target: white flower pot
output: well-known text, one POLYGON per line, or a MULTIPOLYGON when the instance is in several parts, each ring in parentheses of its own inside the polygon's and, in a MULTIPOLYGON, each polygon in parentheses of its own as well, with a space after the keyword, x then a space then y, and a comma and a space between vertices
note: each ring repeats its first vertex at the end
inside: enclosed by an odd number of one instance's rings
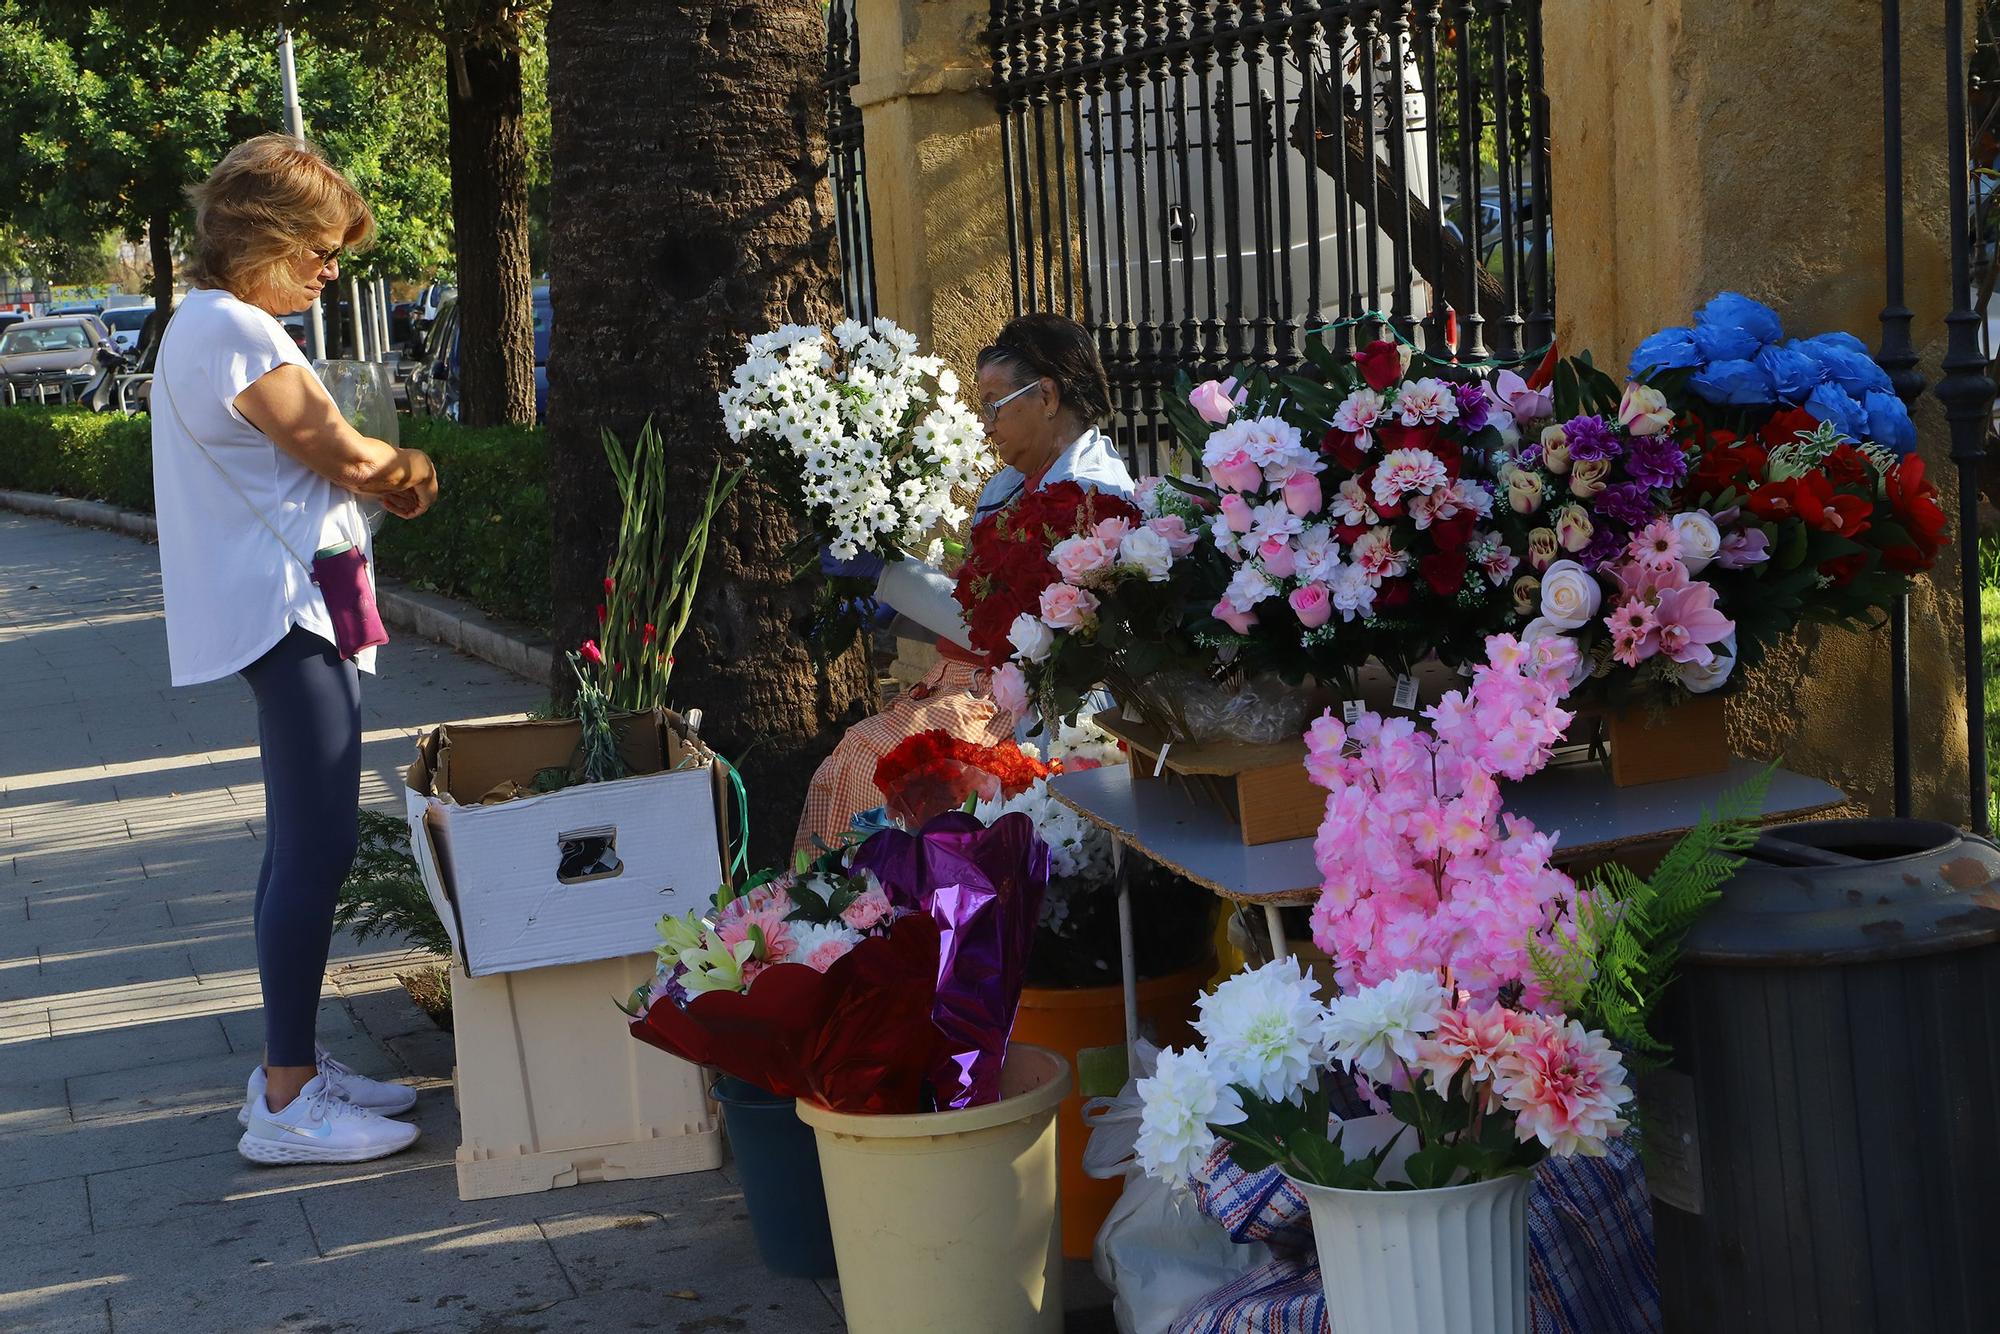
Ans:
POLYGON ((1358 1191, 1329 1188, 1293 1181, 1309 1202, 1332 1334, 1526 1334, 1528 1266, 1527 1203, 1532 1177, 1516 1175, 1485 1182, 1433 1190, 1358 1191))

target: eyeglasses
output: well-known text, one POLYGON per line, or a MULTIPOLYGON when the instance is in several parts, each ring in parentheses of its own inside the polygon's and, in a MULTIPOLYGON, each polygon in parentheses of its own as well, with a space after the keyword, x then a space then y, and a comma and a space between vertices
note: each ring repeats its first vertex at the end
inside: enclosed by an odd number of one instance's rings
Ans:
POLYGON ((343 258, 344 247, 338 246, 327 248, 308 246, 307 250, 318 262, 321 269, 336 264, 343 258))
POLYGON ((1038 389, 1041 382, 1037 379, 990 403, 983 404, 980 409, 983 420, 989 425, 993 424, 997 419, 1000 409, 1008 403, 1034 389, 1038 389))

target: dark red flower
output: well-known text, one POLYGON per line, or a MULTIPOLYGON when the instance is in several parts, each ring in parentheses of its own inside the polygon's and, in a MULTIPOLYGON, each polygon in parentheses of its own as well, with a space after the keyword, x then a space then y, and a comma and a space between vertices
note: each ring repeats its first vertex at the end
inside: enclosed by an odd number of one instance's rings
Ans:
POLYGON ((1830 580, 1834 588, 1845 587, 1867 565, 1868 553, 1860 552, 1822 562, 1817 571, 1830 580))
POLYGON ((1462 553, 1454 551, 1441 551, 1422 557, 1418 563, 1418 570, 1434 594, 1442 598, 1454 598, 1464 585, 1467 569, 1467 563, 1462 553))
POLYGON ((1452 518, 1434 521, 1430 528, 1431 540, 1438 551, 1457 554, 1469 542, 1479 517, 1471 509, 1461 508, 1452 518))
POLYGON ((1946 518, 1938 503, 1936 489, 1926 480, 1924 459, 1911 453, 1885 476, 1885 487, 1892 514, 1911 537, 1912 544, 1883 548, 1884 563, 1902 573, 1915 573, 1932 568, 1941 544, 1946 518))
POLYGON ((1723 433, 1716 433, 1695 460, 1681 492, 1688 498, 1718 494, 1732 487, 1742 491, 1762 480, 1768 463, 1768 454, 1760 446, 1746 442, 1714 443, 1723 438, 1723 433))
POLYGON ((1864 484, 1870 472, 1870 466, 1860 451, 1851 444, 1842 443, 1823 461, 1822 468, 1835 486, 1852 486, 1864 484))
POLYGON ((1369 344, 1354 355, 1354 361, 1364 380, 1373 390, 1382 391, 1399 382, 1403 374, 1403 363, 1400 351, 1395 343, 1383 339, 1369 344))
POLYGON ((1411 601, 1412 593, 1409 578, 1398 578, 1385 581, 1378 591, 1373 605, 1379 611, 1394 610, 1405 606, 1411 601))
POLYGON ((1360 469, 1364 464, 1365 456, 1356 442, 1358 438, 1346 432, 1329 429, 1321 439, 1321 452, 1346 469, 1352 471, 1360 469))

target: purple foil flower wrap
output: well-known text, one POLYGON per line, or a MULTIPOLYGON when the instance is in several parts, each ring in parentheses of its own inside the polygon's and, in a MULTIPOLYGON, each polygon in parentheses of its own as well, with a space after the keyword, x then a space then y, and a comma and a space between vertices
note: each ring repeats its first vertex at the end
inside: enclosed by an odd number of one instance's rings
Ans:
POLYGON ((938 1109, 958 1109, 997 1101, 1006 1049, 1025 980, 1026 964, 1049 875, 1050 854, 1027 815, 1016 812, 987 826, 970 814, 952 810, 929 820, 916 835, 896 828, 875 834, 857 849, 849 862, 852 872, 871 871, 882 881, 894 905, 928 914, 940 928, 940 954, 933 1022, 947 1040, 930 1077, 938 1109))

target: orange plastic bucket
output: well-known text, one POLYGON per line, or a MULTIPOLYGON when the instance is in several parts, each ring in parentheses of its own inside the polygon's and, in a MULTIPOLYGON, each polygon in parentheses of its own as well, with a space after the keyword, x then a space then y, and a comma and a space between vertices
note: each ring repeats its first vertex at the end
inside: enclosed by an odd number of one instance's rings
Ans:
MULTIPOLYGON (((1062 1205, 1063 1254, 1070 1258, 1090 1258, 1097 1231, 1122 1192, 1123 1179, 1097 1179, 1084 1174, 1082 1163, 1087 1134, 1080 1114, 1085 1097, 1078 1090, 1077 1053, 1095 1048, 1123 1045, 1125 1037, 1122 987, 1024 988, 1011 1039, 1058 1052, 1071 1067, 1073 1086, 1058 1108, 1058 1152, 1062 1205)), ((1161 1046, 1186 1046, 1191 1040, 1195 1001, 1214 970, 1214 960, 1206 960, 1191 968, 1138 983, 1138 1004, 1142 1035, 1161 1046)))

